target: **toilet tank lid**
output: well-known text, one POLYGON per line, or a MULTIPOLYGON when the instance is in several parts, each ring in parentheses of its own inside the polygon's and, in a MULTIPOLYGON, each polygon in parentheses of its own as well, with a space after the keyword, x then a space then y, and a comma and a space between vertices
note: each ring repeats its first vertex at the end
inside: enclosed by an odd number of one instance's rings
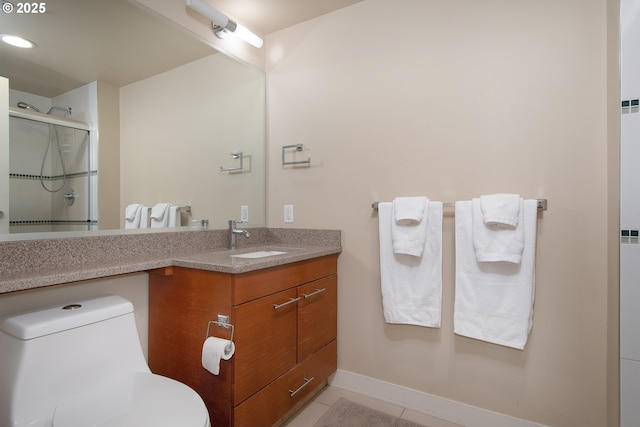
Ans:
POLYGON ((0 319, 0 330, 21 340, 28 340, 56 333, 128 314, 133 312, 133 306, 131 302, 121 297, 113 295, 108 295, 102 297, 83 299, 42 309, 27 311, 0 319))

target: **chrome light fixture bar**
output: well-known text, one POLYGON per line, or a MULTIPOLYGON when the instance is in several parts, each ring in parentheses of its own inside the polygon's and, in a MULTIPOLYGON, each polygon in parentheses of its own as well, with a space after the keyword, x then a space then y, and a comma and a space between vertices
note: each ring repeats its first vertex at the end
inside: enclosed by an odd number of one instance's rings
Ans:
POLYGON ((212 22, 212 28, 215 35, 219 38, 223 39, 229 34, 234 34, 241 39, 257 48, 261 48, 263 44, 263 40, 248 29, 237 23, 222 13, 200 0, 186 0, 187 6, 208 19, 212 22))

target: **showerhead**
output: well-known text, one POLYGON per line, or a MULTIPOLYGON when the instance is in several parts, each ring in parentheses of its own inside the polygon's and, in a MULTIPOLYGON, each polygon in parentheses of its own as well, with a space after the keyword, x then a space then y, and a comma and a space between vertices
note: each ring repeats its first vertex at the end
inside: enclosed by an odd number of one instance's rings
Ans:
POLYGON ((17 107, 25 109, 31 109, 37 112, 41 112, 39 109, 32 105, 22 101, 17 103, 17 107))

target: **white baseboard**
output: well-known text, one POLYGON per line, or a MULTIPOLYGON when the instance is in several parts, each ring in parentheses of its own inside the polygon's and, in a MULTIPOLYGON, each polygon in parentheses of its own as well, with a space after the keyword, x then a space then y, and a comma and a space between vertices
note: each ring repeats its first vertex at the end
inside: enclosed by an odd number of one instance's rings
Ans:
POLYGON ((544 425, 502 414, 422 392, 339 369, 330 380, 328 384, 347 390, 365 395, 439 418, 454 423, 469 427, 545 427, 544 425))

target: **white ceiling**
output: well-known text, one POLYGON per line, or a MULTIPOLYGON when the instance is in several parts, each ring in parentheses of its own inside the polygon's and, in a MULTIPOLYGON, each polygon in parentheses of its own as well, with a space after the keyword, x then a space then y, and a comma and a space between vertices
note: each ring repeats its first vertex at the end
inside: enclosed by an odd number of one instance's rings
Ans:
MULTIPOLYGON (((13 33, 30 39, 39 46, 35 49, 17 49, 0 42, 0 75, 10 78, 10 88, 51 97, 97 80, 119 87, 176 67, 213 53, 213 49, 178 27, 124 0, 55 0, 46 2, 47 13, 40 15, 34 14, 0 13, 0 33, 13 33)), ((257 33, 265 35, 350 5, 363 0, 205 0, 225 14, 257 33)))

